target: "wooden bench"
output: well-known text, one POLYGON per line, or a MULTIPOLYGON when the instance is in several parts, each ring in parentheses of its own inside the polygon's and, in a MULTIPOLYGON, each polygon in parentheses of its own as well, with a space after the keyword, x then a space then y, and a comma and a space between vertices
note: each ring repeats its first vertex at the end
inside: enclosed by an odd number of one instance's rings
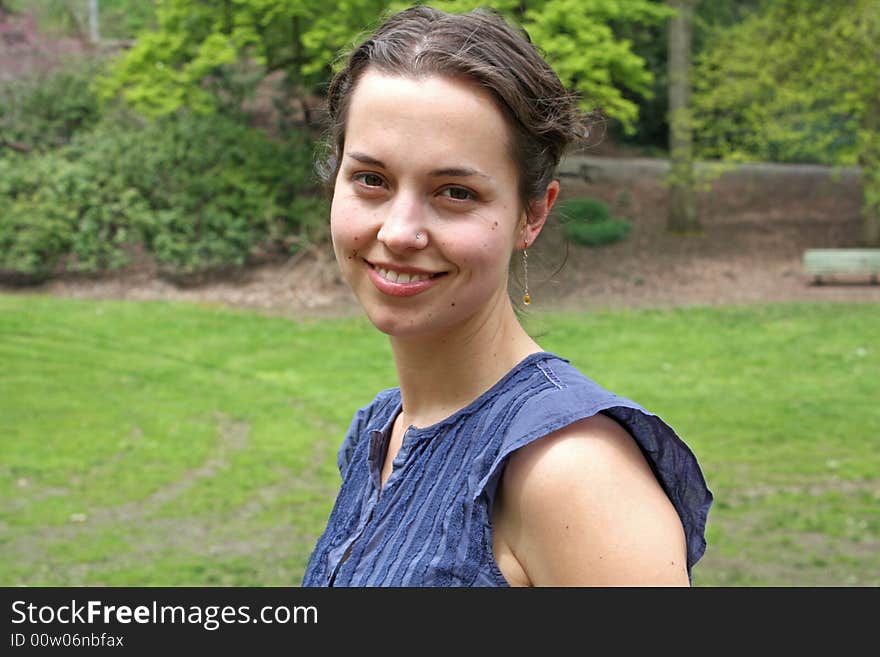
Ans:
POLYGON ((842 248, 838 249, 809 249, 804 252, 802 263, 805 271, 814 277, 814 281, 818 285, 822 283, 822 277, 830 275, 859 275, 870 276, 871 284, 877 284, 880 273, 880 249, 869 249, 842 248))

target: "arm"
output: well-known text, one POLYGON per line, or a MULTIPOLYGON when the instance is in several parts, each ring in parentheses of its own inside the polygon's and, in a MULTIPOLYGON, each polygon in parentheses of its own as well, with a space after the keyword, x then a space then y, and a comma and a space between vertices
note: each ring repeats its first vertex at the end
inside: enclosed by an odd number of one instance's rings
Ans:
POLYGON ((688 585, 685 537, 679 517, 632 437, 615 421, 601 414, 572 424, 513 453, 503 475, 492 524, 529 583, 538 586, 645 586, 688 585))

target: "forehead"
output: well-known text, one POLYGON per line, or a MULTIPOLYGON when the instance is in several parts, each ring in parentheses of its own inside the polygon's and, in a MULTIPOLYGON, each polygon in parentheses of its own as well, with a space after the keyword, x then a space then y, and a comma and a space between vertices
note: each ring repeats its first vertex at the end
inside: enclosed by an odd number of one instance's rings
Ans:
POLYGON ((506 120, 491 93, 474 82, 445 76, 434 75, 419 77, 393 75, 374 70, 367 70, 358 81, 349 103, 346 125, 345 150, 364 152, 383 161, 389 160, 424 161, 438 166, 437 158, 443 159, 442 164, 466 164, 492 170, 495 175, 508 173, 513 167, 509 146, 510 135, 506 120))

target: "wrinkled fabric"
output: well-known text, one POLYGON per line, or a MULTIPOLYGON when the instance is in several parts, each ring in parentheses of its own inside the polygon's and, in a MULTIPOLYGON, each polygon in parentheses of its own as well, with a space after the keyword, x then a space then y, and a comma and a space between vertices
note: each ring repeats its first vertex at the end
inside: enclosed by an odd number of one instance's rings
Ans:
POLYGON ((493 557, 491 511, 505 462, 516 450, 575 421, 603 412, 614 419, 633 435, 681 519, 687 540, 687 574, 706 551, 705 528, 712 497, 694 454, 667 424, 634 402, 614 395, 583 375, 565 359, 546 351, 528 356, 476 400, 439 423, 423 428, 409 427, 384 488, 380 489, 380 474, 393 423, 401 410, 400 388, 387 389, 356 413, 337 455, 342 484, 324 532, 311 554, 302 584, 306 586, 509 586, 493 557))

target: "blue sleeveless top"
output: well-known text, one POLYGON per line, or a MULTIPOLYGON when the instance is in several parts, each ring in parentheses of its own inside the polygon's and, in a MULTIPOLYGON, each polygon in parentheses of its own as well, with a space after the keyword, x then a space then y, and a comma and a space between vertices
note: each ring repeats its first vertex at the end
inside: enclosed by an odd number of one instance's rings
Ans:
POLYGON ((387 389, 355 414, 337 457, 343 483, 325 529, 309 559, 302 586, 509 586, 494 559, 491 522, 492 507, 504 465, 512 452, 575 421, 601 412, 616 420, 633 436, 682 520, 687 541, 687 574, 705 551, 705 526, 712 498, 694 454, 667 424, 635 403, 612 394, 584 376, 566 360, 546 351, 529 355, 486 392, 464 408, 436 424, 424 428, 408 427, 386 484, 380 491, 380 475, 393 423, 401 409, 400 388, 387 389))

